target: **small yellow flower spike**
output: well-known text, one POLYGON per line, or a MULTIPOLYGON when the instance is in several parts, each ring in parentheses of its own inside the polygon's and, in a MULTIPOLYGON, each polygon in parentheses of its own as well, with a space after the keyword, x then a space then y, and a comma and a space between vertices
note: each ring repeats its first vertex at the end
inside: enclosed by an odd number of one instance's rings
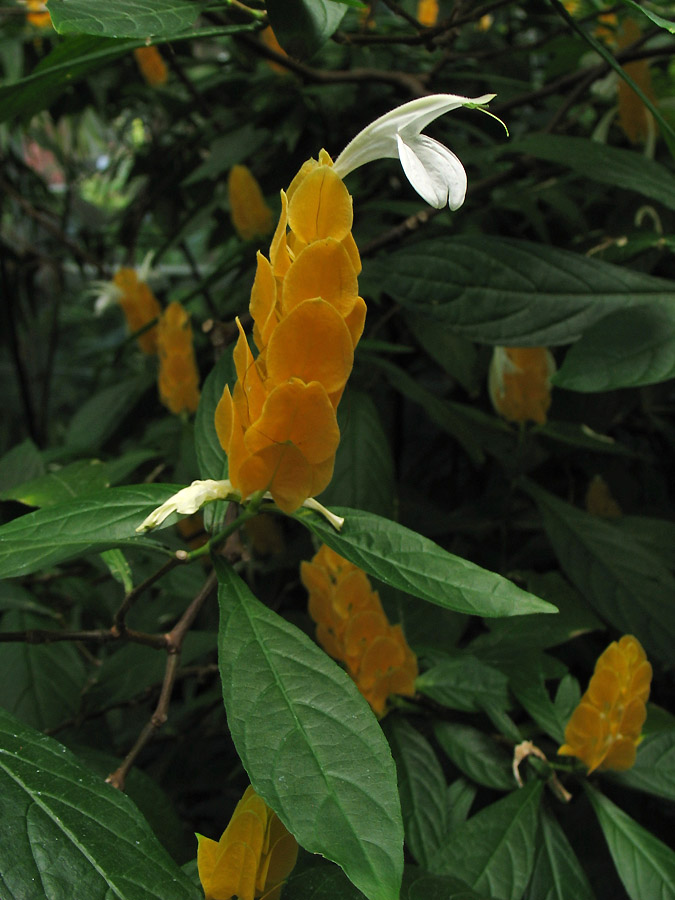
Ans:
POLYGON ((382 717, 387 712, 387 699, 394 694, 412 697, 418 672, 417 660, 407 643, 400 626, 390 624, 382 608, 378 593, 372 589, 369 579, 362 570, 323 545, 311 561, 301 563, 301 578, 309 594, 309 613, 317 625, 317 640, 329 655, 345 663, 349 673, 377 716, 382 717))
POLYGON ((518 348, 496 346, 494 350, 489 372, 489 392, 492 404, 496 412, 510 422, 525 422, 529 420, 544 425, 551 400, 550 378, 555 370, 555 363, 551 354, 546 347, 518 348))
MULTIPOLYGON (((623 79, 619 79, 617 84, 619 105, 619 125, 632 144, 643 143, 654 133, 655 125, 652 115, 642 100, 623 79)), ((654 99, 648 60, 638 60, 624 65, 625 71, 650 99, 654 99)), ((619 50, 637 41, 641 35, 641 29, 634 19, 625 19, 618 33, 618 44, 619 50)))
POLYGON ((439 13, 439 4, 438 0, 418 0, 417 9, 417 18, 420 24, 426 27, 432 27, 436 25, 439 13))
POLYGON ((640 643, 631 635, 625 635, 617 642, 612 642, 598 659, 587 690, 568 722, 565 731, 565 743, 558 749, 558 754, 577 757, 586 764, 590 773, 596 769, 622 771, 629 769, 635 762, 637 746, 641 739, 640 733, 646 716, 646 702, 649 696, 652 668, 640 643))
POLYGON ((165 310, 159 321, 157 342, 160 366, 158 382, 160 397, 165 406, 175 414, 196 412, 199 401, 199 377, 194 352, 192 331, 187 311, 177 302, 173 301, 165 310))
POLYGON ((619 518, 622 514, 621 508, 611 493, 608 485, 601 475, 596 474, 590 482, 585 497, 585 503, 586 511, 595 516, 605 518, 619 518))
POLYGON ((278 900, 282 885, 294 867, 298 852, 298 844, 275 814, 249 785, 235 809, 229 824, 218 842, 198 834, 198 868, 200 880, 205 893, 205 900, 231 900, 234 896, 240 900, 253 900, 263 897, 267 900, 278 900))
POLYGON ((46 28, 52 25, 50 14, 46 7, 46 3, 41 0, 26 0, 27 12, 26 18, 29 23, 39 28, 46 28))
POLYGON ((166 84, 168 77, 168 72, 166 64, 156 46, 147 46, 134 49, 133 54, 139 69, 143 77, 149 86, 154 87, 160 86, 166 84))
MULTIPOLYGON (((124 313, 129 330, 133 333, 139 330, 160 316, 161 308, 155 296, 145 281, 140 279, 135 269, 123 267, 118 270, 113 279, 113 292, 124 313)), ((138 343, 141 350, 145 353, 151 355, 157 352, 157 325, 153 326, 138 337, 138 343)))
POLYGON ((228 192, 232 224, 242 240, 251 240, 257 237, 263 237, 271 233, 273 226, 272 211, 265 202, 259 184, 249 169, 243 165, 235 165, 230 171, 228 181, 228 192))

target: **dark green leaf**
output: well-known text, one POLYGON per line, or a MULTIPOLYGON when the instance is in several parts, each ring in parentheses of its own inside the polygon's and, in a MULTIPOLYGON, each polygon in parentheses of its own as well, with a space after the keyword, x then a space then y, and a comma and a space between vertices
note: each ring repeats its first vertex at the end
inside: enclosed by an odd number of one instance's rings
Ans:
POLYGON ((22 724, 0 708, 0 814, 3 824, 3 839, 0 843, 0 893, 4 900, 72 900, 74 894, 93 900, 197 900, 202 895, 187 879, 161 846, 131 800, 80 764, 65 747, 22 724))
POLYGON ((219 655, 224 700, 231 736, 256 791, 267 801, 304 848, 337 862, 352 881, 371 900, 397 900, 403 864, 403 831, 396 782, 396 772, 389 748, 375 717, 351 679, 303 633, 261 604, 229 566, 216 557, 221 615, 219 655))
POLYGON ((636 760, 634 766, 626 772, 616 773, 611 777, 621 783, 646 792, 675 801, 675 729, 654 734, 645 738, 638 747, 636 760))
POLYGON ((125 414, 129 413, 152 382, 146 376, 123 380, 98 392, 83 404, 70 422, 66 438, 68 448, 86 451, 96 451, 118 427, 125 414))
POLYGON ((190 28, 200 11, 200 4, 185 0, 120 0, 50 0, 49 9, 55 29, 62 34, 89 34, 115 38, 140 38, 173 36, 190 28))
POLYGON ((407 865, 404 877, 403 889, 401 895, 402 900, 488 900, 484 894, 478 894, 464 882, 455 877, 432 874, 418 870, 414 867, 407 865))
POLYGON ((45 467, 40 452, 32 441, 28 439, 12 448, 0 458, 0 498, 4 493, 28 479, 36 478, 44 473, 45 467))
POLYGON ((335 866, 323 864, 319 864, 296 875, 292 874, 283 889, 284 900, 364 900, 364 896, 347 878, 340 868, 335 866))
POLYGON ((473 782, 497 790, 510 791, 514 789, 515 785, 510 756, 506 751, 484 732, 470 726, 457 723, 442 722, 435 726, 434 733, 439 743, 448 756, 461 772, 473 782))
POLYGON ((622 2, 647 16, 658 26, 668 31, 672 34, 675 33, 675 22, 666 19, 660 16, 651 10, 647 9, 633 0, 622 0, 622 2))
POLYGON ((438 327, 433 319, 413 314, 406 316, 406 322, 417 339, 427 352, 447 373, 458 381, 470 395, 477 396, 481 386, 481 376, 476 348, 473 342, 438 327))
POLYGON ((471 808, 477 792, 476 786, 463 778, 458 778, 451 784, 448 787, 446 795, 447 817, 448 832, 449 834, 467 820, 471 808))
POLYGON ((440 703, 450 708, 468 712, 480 711, 490 706, 496 706, 503 709, 508 706, 507 678, 503 673, 468 654, 463 654, 449 658, 420 675, 416 682, 416 689, 440 703))
POLYGON ((452 833, 452 840, 440 851, 433 864, 433 869, 440 874, 450 874, 465 881, 474 889, 498 900, 521 900, 533 868, 536 844, 535 839, 538 822, 538 809, 542 787, 542 782, 533 781, 480 811, 452 833))
POLYGON ((399 792, 407 846, 419 864, 426 869, 446 836, 447 829, 446 816, 446 781, 439 763, 429 742, 403 718, 390 718, 385 721, 385 730, 397 768, 399 792))
POLYGON ((640 304, 666 305, 675 302, 675 292, 670 282, 549 246, 482 235, 424 241, 389 254, 383 276, 385 290, 397 300, 435 318, 440 325, 481 343, 525 346, 568 343, 577 340, 588 327, 613 311, 640 304))
POLYGON ((587 878, 571 846, 557 820, 549 813, 542 808, 540 820, 541 826, 533 873, 526 896, 528 900, 594 900, 594 895, 587 878))
POLYGON ((346 5, 329 0, 267 0, 266 7, 270 23, 280 44, 287 53, 300 59, 311 57, 331 36, 337 29, 346 12, 346 5))
POLYGON ((675 852, 636 822, 587 782, 582 783, 597 816, 619 876, 631 900, 643 900, 647 897, 654 900, 672 900, 675 896, 675 852))
POLYGON ((623 515, 611 523, 618 529, 628 536, 642 545, 661 560, 662 564, 671 569, 675 568, 675 560, 673 552, 675 545, 675 522, 664 519, 641 516, 631 516, 623 515))
POLYGON ((528 480, 521 485, 534 499, 541 512, 547 533, 565 573, 601 615, 623 633, 634 634, 643 644, 648 655, 652 654, 669 664, 672 660, 672 648, 675 641, 675 611, 672 604, 675 581, 659 559, 607 521, 599 519, 564 502, 528 480))
MULTIPOLYGON (((117 546, 140 546, 164 550, 159 542, 136 534, 135 530, 149 513, 182 487, 178 485, 148 484, 111 488, 88 497, 30 513, 0 527, 0 577, 12 577, 28 574, 37 570, 89 552, 99 552, 117 546)), ((172 524, 175 520, 174 515, 166 520, 165 526, 172 524)))
POLYGON ((668 307, 637 306, 614 312, 592 325, 568 352, 562 367, 551 379, 554 384, 567 389, 585 392, 606 391, 618 388, 635 387, 665 381, 675 376, 675 313, 668 307))
POLYGON ((450 609, 485 616, 517 615, 533 612, 556 612, 555 607, 518 588, 506 579, 447 552, 426 538, 395 523, 359 510, 337 508, 332 511, 346 519, 339 534, 321 515, 304 508, 293 515, 323 542, 374 577, 403 591, 450 609))

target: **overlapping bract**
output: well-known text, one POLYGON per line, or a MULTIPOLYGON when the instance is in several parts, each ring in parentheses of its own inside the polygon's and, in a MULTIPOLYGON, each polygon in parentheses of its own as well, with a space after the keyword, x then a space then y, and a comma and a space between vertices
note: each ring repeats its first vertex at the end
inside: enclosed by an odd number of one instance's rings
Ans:
POLYGON ((489 390, 491 401, 496 412, 508 421, 515 422, 533 421, 539 424, 545 424, 551 401, 550 377, 555 370, 555 363, 549 350, 544 347, 513 348, 496 346, 494 350, 489 373, 489 390))
POLYGON ((168 79, 168 70, 165 62, 156 46, 147 46, 134 49, 133 53, 137 64, 140 71, 147 84, 152 87, 160 86, 166 83, 168 79))
MULTIPOLYGON (((115 296, 124 313, 128 328, 132 333, 138 331, 160 317, 161 311, 160 304, 146 282, 140 279, 134 268, 122 267, 115 273, 113 280, 113 284, 116 289, 115 296)), ((157 352, 157 338, 158 330, 156 324, 138 336, 138 343, 141 350, 145 353, 151 355, 157 352)))
POLYGON ((205 893, 205 900, 231 900, 234 896, 240 900, 251 900, 264 896, 265 900, 277 900, 283 883, 294 867, 298 851, 298 844, 275 814, 249 785, 235 809, 230 822, 218 842, 199 835, 197 860, 200 880, 205 893))
POLYGON ((194 351, 192 330, 187 311, 175 300, 166 309, 159 320, 157 342, 160 367, 158 381, 160 397, 165 406, 173 413, 194 412, 197 408, 199 401, 199 378, 194 351))
POLYGON ((228 179, 228 194, 231 218, 234 227, 240 237, 244 240, 250 240, 256 237, 264 237, 272 231, 273 225, 272 211, 265 201, 260 186, 248 167, 241 165, 235 165, 230 171, 228 179))
POLYGON ((233 355, 238 378, 231 393, 227 386, 216 409, 215 424, 218 437, 229 458, 229 478, 244 500, 256 491, 269 491, 279 508, 289 513, 325 489, 331 479, 340 436, 335 412, 352 368, 354 351, 364 326, 366 305, 358 295, 359 254, 351 234, 352 200, 340 177, 333 170, 330 157, 322 150, 319 159, 306 162, 282 197, 282 213, 271 243, 269 259, 258 252, 257 269, 249 306, 254 322, 253 336, 259 355, 254 359, 242 327, 233 355))
POLYGON ((567 724, 565 731, 565 743, 559 748, 558 753, 577 757, 587 765, 589 773, 596 769, 626 770, 634 764, 641 731, 646 715, 646 703, 650 690, 652 668, 640 643, 631 635, 625 635, 617 642, 612 642, 597 660, 588 688, 567 724))
POLYGON ((303 562, 301 566, 301 578, 309 594, 309 613, 317 625, 316 634, 318 642, 332 657, 345 663, 349 673, 377 716, 382 717, 386 711, 388 696, 395 694, 412 697, 418 670, 417 659, 407 643, 400 626, 390 624, 382 608, 378 593, 373 590, 365 572, 323 545, 310 562, 303 562))

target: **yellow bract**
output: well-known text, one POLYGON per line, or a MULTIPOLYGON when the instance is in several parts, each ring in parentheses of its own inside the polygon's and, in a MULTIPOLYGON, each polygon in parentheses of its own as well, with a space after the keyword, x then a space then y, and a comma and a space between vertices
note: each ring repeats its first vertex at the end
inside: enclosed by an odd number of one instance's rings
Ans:
POLYGON ((154 87, 162 85, 166 83, 168 79, 168 72, 167 67, 157 47, 153 46, 147 46, 134 49, 133 54, 142 75, 149 86, 154 87))
POLYGON ((218 842, 199 835, 197 860, 200 880, 205 893, 205 900, 230 900, 233 896, 240 900, 251 900, 264 896, 266 900, 277 900, 283 883, 294 867, 298 851, 298 844, 275 814, 255 792, 252 787, 248 787, 235 809, 229 824, 218 842))
MULTIPOLYGON (((117 289, 116 296, 125 316, 129 330, 135 333, 158 318, 161 313, 161 308, 155 296, 147 284, 138 278, 136 269, 124 267, 118 270, 113 279, 113 284, 117 289)), ((145 353, 150 355, 157 352, 157 326, 154 325, 138 337, 138 343, 141 350, 145 353)))
POLYGON ((166 308, 159 321, 157 342, 160 367, 158 380, 160 397, 165 406, 173 413, 194 412, 197 408, 199 401, 199 376, 195 360, 192 331, 188 313, 179 303, 174 301, 166 308))
POLYGON ((418 0, 417 9, 417 18, 421 25, 428 27, 436 25, 439 13, 439 5, 438 0, 418 0))
POLYGON ((559 748, 558 753, 577 757, 585 763, 590 773, 596 769, 626 770, 634 764, 642 726, 646 716, 646 702, 649 696, 652 668, 640 643, 631 635, 625 635, 617 642, 612 642, 598 659, 587 690, 572 715, 565 729, 565 743, 559 748))
POLYGON ((215 413, 215 428, 229 461, 229 479, 244 500, 256 491, 269 491, 280 509, 291 513, 307 499, 323 491, 330 481, 340 436, 335 413, 353 365, 354 351, 364 327, 366 308, 358 293, 359 254, 351 234, 352 200, 341 179, 333 172, 330 157, 322 150, 319 159, 306 161, 286 192, 281 191, 282 213, 271 243, 269 260, 258 252, 257 269, 250 300, 250 311, 254 321, 253 338, 259 354, 254 358, 242 328, 233 355, 238 378, 232 390, 226 387, 215 413))
POLYGON ((28 22, 37 27, 44 28, 51 26, 52 23, 50 14, 46 7, 44 0, 26 0, 26 4, 28 12, 26 17, 28 22))
POLYGON ((228 179, 228 190, 231 218, 234 227, 240 237, 244 240, 250 240, 256 237, 263 237, 271 232, 273 223, 271 210, 264 200, 260 186, 250 170, 245 165, 236 165, 231 169, 228 179))
POLYGON ((328 654, 345 663, 350 674, 378 717, 385 715, 388 696, 394 694, 412 696, 415 690, 414 685, 418 672, 417 660, 407 643, 400 626, 390 624, 382 608, 378 593, 373 590, 365 572, 323 545, 311 561, 301 564, 301 578, 309 594, 309 613, 317 625, 317 639, 328 654))
MULTIPOLYGON (((619 118, 620 127, 632 143, 645 142, 654 126, 652 116, 642 100, 635 92, 623 79, 618 79, 619 118)), ((623 65, 624 70, 650 99, 654 98, 648 60, 637 60, 623 65)), ((641 33, 639 25, 632 19, 625 19, 618 34, 618 47, 623 48, 639 40, 641 33)))
POLYGON ((539 424, 544 424, 551 401, 550 377, 555 370, 555 363, 549 350, 544 347, 517 348, 509 347, 495 347, 489 373, 489 390, 491 401, 497 413, 509 421, 516 422, 534 421, 539 424))

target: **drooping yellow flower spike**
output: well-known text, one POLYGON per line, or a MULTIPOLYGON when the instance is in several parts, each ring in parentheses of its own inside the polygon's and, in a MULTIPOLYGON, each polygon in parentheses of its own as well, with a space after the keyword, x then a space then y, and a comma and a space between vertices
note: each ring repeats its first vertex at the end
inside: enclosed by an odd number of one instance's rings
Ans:
POLYGON ((529 420, 544 425, 551 400, 550 378, 555 370, 555 363, 549 350, 545 347, 515 348, 496 346, 494 350, 489 372, 489 392, 492 404, 496 412, 510 422, 525 422, 529 420))
POLYGON ((263 897, 267 900, 278 900, 283 883, 295 866, 298 852, 297 842, 275 814, 249 785, 235 809, 229 824, 218 842, 198 834, 198 868, 200 880, 205 893, 205 900, 231 900, 234 896, 240 900, 252 900, 263 897))
POLYGON ((618 642, 612 642, 598 659, 587 690, 572 715, 565 729, 565 743, 559 748, 558 753, 577 757, 587 765, 589 773, 597 769, 623 771, 628 769, 634 764, 642 726, 646 717, 645 705, 649 696, 652 668, 640 643, 631 635, 625 635, 618 642))
POLYGON ((268 235, 273 229, 272 211, 264 200, 260 186, 248 167, 241 165, 235 165, 230 171, 228 179, 228 193, 231 217, 233 225, 238 234, 243 240, 247 240, 268 235))
POLYGON ((46 28, 52 25, 50 14, 46 7, 44 0, 26 0, 27 12, 26 18, 29 23, 40 28, 46 28))
MULTIPOLYGON (((124 313, 128 328, 132 333, 138 331, 160 316, 161 308, 155 296, 145 281, 140 279, 135 269, 123 267, 118 270, 113 279, 113 293, 124 313)), ((138 336, 138 345, 145 354, 153 354, 157 352, 157 325, 153 326, 138 336)))
POLYGON ((159 321, 157 342, 160 367, 158 381, 160 397, 165 406, 173 413, 195 412, 199 402, 199 376, 195 360, 192 330, 187 312, 179 303, 174 301, 166 308, 159 321))
POLYGON ((160 86, 166 84, 168 77, 168 70, 165 62, 156 46, 147 46, 134 49, 133 54, 139 69, 143 77, 149 86, 154 87, 160 86))
MULTIPOLYGON (((652 115, 642 100, 623 79, 618 79, 619 118, 620 127, 633 144, 645 142, 655 127, 652 115)), ((624 70, 650 99, 654 99, 648 60, 643 59, 628 63, 623 66, 624 70)), ((640 38, 641 29, 634 19, 625 19, 618 33, 618 45, 620 49, 633 43, 640 38)))
POLYGON ((437 24, 439 12, 439 4, 438 0, 418 0, 417 9, 417 18, 420 24, 426 27, 431 27, 437 24))
POLYGON ((418 674, 417 659, 407 643, 400 626, 390 624, 382 608, 378 593, 373 590, 365 572, 323 545, 310 562, 301 563, 301 578, 309 594, 309 614, 317 624, 316 634, 318 642, 332 657, 345 663, 349 673, 378 717, 385 715, 388 696, 395 694, 411 697, 415 691, 414 684, 418 674))
POLYGON ((242 328, 233 355, 238 378, 231 393, 227 386, 216 409, 215 426, 221 444, 228 456, 230 482, 244 500, 257 491, 269 491, 280 510, 290 513, 325 489, 331 479, 340 435, 335 412, 352 368, 354 351, 364 326, 366 307, 358 292, 359 254, 351 234, 353 201, 340 177, 333 170, 331 158, 322 150, 318 161, 309 159, 294 178, 287 193, 281 192, 282 213, 271 243, 269 259, 258 252, 257 270, 250 299, 250 311, 254 321, 253 336, 259 354, 254 358, 242 328))

